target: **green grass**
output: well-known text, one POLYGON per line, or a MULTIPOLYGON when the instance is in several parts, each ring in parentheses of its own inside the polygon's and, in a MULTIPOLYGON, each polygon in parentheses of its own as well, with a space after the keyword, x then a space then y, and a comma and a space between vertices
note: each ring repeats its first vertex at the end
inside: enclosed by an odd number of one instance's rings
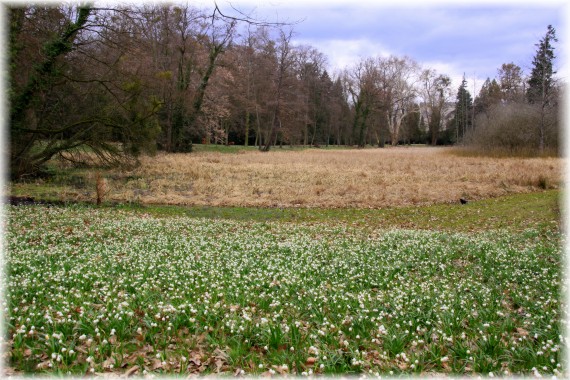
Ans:
MULTIPOLYGON (((233 145, 200 144, 193 144, 193 152, 206 152, 229 153, 238 153, 242 151, 252 151, 259 150, 259 148, 255 146, 233 145)), ((349 146, 344 146, 330 145, 328 146, 322 145, 318 147, 298 145, 290 146, 292 145, 285 145, 281 146, 272 146, 270 150, 281 151, 299 151, 309 149, 339 150, 353 149, 355 147, 349 146)), ((368 146, 365 148, 376 148, 378 147, 368 146)))
MULTIPOLYGON (((559 224, 561 216, 560 211, 560 203, 562 194, 560 190, 548 190, 540 192, 517 194, 491 199, 470 202, 466 205, 455 203, 419 207, 414 206, 379 209, 356 209, 280 208, 226 207, 199 206, 144 205, 136 203, 116 204, 105 204, 108 207, 147 213, 157 216, 168 216, 183 215, 195 217, 216 218, 249 221, 329 222, 334 223, 346 223, 365 228, 403 228, 454 231, 468 231, 503 228, 518 230, 533 226, 551 227, 559 224)), ((80 199, 82 192, 88 192, 95 187, 93 180, 84 172, 77 170, 70 173, 60 172, 48 182, 12 183, 10 194, 17 196, 28 196, 39 200, 56 201, 62 199, 80 199)), ((205 146, 195 145, 203 149, 219 149, 233 154, 242 147, 237 146, 205 146)))
POLYGON ((206 152, 227 153, 234 154, 238 153, 242 151, 254 151, 258 149, 258 148, 254 146, 233 145, 229 145, 203 144, 193 144, 192 149, 193 152, 206 152))
POLYGON ((562 265, 561 235, 559 231, 558 190, 455 205, 368 210, 262 209, 107 205, 101 208, 79 203, 65 207, 20 206, 7 208, 6 338, 10 346, 9 368, 20 373, 73 374, 123 372, 166 374, 218 373, 273 374, 413 374, 442 373, 465 374, 561 374, 565 367, 560 353, 566 346, 560 338, 562 265))
POLYGON ((124 204, 107 206, 121 209, 147 213, 158 217, 183 215, 192 217, 246 221, 324 222, 349 224, 360 228, 375 229, 398 228, 449 231, 464 231, 489 230, 502 228, 516 230, 532 227, 555 228, 559 225, 561 216, 560 211, 561 193, 558 189, 541 192, 511 195, 498 198, 470 202, 464 206, 458 203, 418 207, 418 206, 366 210, 362 209, 277 208, 212 207, 198 206, 191 207, 179 206, 124 204))

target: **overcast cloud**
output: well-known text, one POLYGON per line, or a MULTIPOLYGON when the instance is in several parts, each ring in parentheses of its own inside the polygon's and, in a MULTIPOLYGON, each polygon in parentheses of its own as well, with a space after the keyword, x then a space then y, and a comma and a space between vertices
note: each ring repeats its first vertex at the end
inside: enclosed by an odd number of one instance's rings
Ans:
MULTIPOLYGON (((536 49, 535 45, 546 32, 547 25, 552 24, 556 29, 560 41, 556 46, 558 76, 565 77, 567 71, 563 64, 565 52, 567 6, 562 2, 536 2, 470 3, 463 5, 446 2, 365 2, 342 0, 323 1, 319 0, 295 1, 273 0, 269 2, 253 0, 235 0, 230 3, 235 7, 267 21, 302 21, 294 26, 294 43, 312 45, 327 56, 330 71, 334 72, 356 62, 362 57, 394 55, 411 57, 423 65, 431 67, 452 77, 457 86, 464 72, 469 79, 472 88, 474 79, 478 88, 486 77, 494 78, 501 64, 513 62, 521 67, 526 74, 530 72, 532 59, 536 49)), ((229 1, 217 0, 221 8, 231 10, 229 1)))

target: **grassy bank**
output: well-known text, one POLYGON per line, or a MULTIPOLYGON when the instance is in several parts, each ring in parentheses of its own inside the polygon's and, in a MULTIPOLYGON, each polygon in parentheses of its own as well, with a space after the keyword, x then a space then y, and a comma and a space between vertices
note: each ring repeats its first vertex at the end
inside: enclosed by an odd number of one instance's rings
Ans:
POLYGON ((158 217, 173 216, 185 216, 197 218, 228 219, 239 221, 254 221, 259 222, 268 221, 338 223, 347 224, 362 228, 375 229, 403 228, 448 231, 464 231, 489 230, 502 228, 516 230, 534 227, 558 228, 561 218, 561 193, 558 189, 533 193, 509 195, 497 198, 470 202, 464 206, 459 203, 419 207, 413 206, 363 210, 365 209, 268 208, 220 207, 125 204, 119 205, 107 205, 110 207, 153 215, 158 217))

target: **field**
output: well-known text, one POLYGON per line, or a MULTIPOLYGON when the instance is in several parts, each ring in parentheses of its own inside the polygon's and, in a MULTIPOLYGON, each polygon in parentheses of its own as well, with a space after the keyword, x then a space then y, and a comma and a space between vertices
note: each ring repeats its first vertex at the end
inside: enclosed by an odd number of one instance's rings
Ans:
MULTIPOLYGON (((103 173, 107 183, 106 200, 124 203, 196 205, 219 206, 262 207, 377 208, 407 205, 421 205, 457 202, 460 197, 474 200, 560 187, 562 164, 559 158, 506 158, 466 157, 453 155, 449 148, 408 147, 356 150, 333 150, 315 149, 295 151, 275 149, 267 153, 229 147, 226 149, 206 150, 191 154, 174 154, 143 157, 141 166, 129 172, 110 171, 103 173), (235 154, 223 154, 226 150, 235 154)), ((60 171, 61 174, 48 183, 31 182, 14 186, 13 193, 62 198, 73 200, 93 201, 95 197, 95 170, 60 171)))
MULTIPOLYGON (((302 204, 312 207, 250 208, 238 202, 233 207, 217 207, 214 198, 192 206, 155 205, 136 201, 98 207, 90 204, 6 207, 6 276, 7 373, 125 375, 189 374, 272 375, 360 374, 370 376, 428 374, 566 376, 562 287, 567 285, 563 272, 559 187, 561 162, 555 159, 521 159, 458 158, 438 150, 413 151, 424 161, 442 162, 435 172, 428 205, 415 205, 406 195, 392 198, 398 207, 381 208, 364 195, 358 195, 363 208, 341 208, 350 202, 320 209, 316 198, 302 204), (454 185, 445 186, 443 167, 474 166, 467 187, 480 185, 480 193, 463 194, 454 185), (482 184, 472 184, 473 178, 493 178, 491 167, 507 183, 506 193, 517 193, 488 199, 482 184), (433 197, 440 192, 450 197, 469 196, 467 205, 433 197)), ((235 161, 234 176, 263 178, 259 161, 240 172, 237 162, 245 156, 242 167, 248 160, 277 159, 272 164, 300 178, 308 166, 333 182, 334 177, 321 167, 332 160, 329 154, 353 155, 353 151, 275 152, 272 157, 255 153, 198 153, 193 166, 183 165, 191 156, 160 156, 157 163, 141 167, 136 173, 152 183, 151 166, 155 177, 184 178, 183 171, 202 164, 211 172, 235 161)), ((339 161, 336 166, 365 182, 377 176, 369 170, 388 164, 389 155, 405 172, 417 170, 416 178, 429 182, 417 169, 406 169, 404 162, 414 160, 394 149, 390 154, 354 151, 353 173, 339 161)), ((33 189, 45 196, 46 182, 12 186, 17 195, 33 189)), ((384 174, 393 180, 413 182, 402 172, 384 174)), ((266 180, 281 183, 277 172, 266 180)), ((305 181, 314 181, 317 176, 308 174, 305 181)))

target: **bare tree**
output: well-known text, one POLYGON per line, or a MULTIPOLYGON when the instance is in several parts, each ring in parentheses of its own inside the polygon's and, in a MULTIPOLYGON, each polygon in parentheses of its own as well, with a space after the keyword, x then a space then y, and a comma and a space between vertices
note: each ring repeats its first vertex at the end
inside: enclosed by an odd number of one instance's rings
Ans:
POLYGON ((421 88, 419 92, 422 99, 421 107, 423 111, 422 113, 425 119, 430 135, 430 140, 432 145, 436 145, 439 132, 441 131, 446 122, 450 112, 446 112, 445 106, 449 101, 451 97, 451 79, 445 75, 438 75, 436 71, 432 69, 425 69, 420 76, 421 82, 421 88))
POLYGON ((375 62, 372 58, 360 60, 353 68, 345 70, 342 77, 345 90, 349 95, 350 100, 353 111, 352 136, 354 140, 359 147, 364 147, 366 143, 366 138, 368 127, 368 120, 371 113, 378 106, 379 96, 378 92, 379 76, 378 69, 375 62))
POLYGON ((75 161, 84 160, 88 156, 76 154, 82 150, 89 150, 89 156, 96 155, 102 163, 113 164, 128 162, 145 146, 150 148, 159 128, 154 117, 160 105, 145 89, 138 77, 142 66, 131 59, 138 49, 131 44, 125 43, 133 31, 124 20, 134 16, 126 9, 97 9, 86 5, 74 6, 60 6, 51 7, 29 6, 11 9, 10 50, 10 87, 11 115, 10 119, 11 157, 11 176, 17 177, 38 172, 44 163, 56 156, 75 161))
POLYGON ((260 146, 260 150, 264 151, 268 151, 276 138, 278 132, 282 125, 281 115, 283 111, 282 109, 283 103, 283 95, 289 69, 293 63, 291 56, 292 51, 291 40, 293 33, 291 29, 288 33, 280 29, 279 34, 279 41, 276 49, 277 61, 277 70, 275 73, 273 78, 275 91, 272 97, 273 103, 271 118, 269 125, 269 127, 263 147, 260 146))
POLYGON ((397 145, 399 141, 399 135, 401 124, 403 119, 409 111, 417 94, 416 84, 418 79, 419 65, 409 57, 400 58, 392 56, 388 58, 380 58, 378 62, 384 89, 384 99, 383 99, 388 128, 390 132, 392 145, 397 145))
POLYGON ((502 100, 505 102, 520 102, 524 100, 525 92, 525 86, 523 78, 523 72, 521 68, 513 63, 509 63, 507 64, 502 64, 501 68, 498 69, 498 75, 499 83, 502 95, 502 100))

